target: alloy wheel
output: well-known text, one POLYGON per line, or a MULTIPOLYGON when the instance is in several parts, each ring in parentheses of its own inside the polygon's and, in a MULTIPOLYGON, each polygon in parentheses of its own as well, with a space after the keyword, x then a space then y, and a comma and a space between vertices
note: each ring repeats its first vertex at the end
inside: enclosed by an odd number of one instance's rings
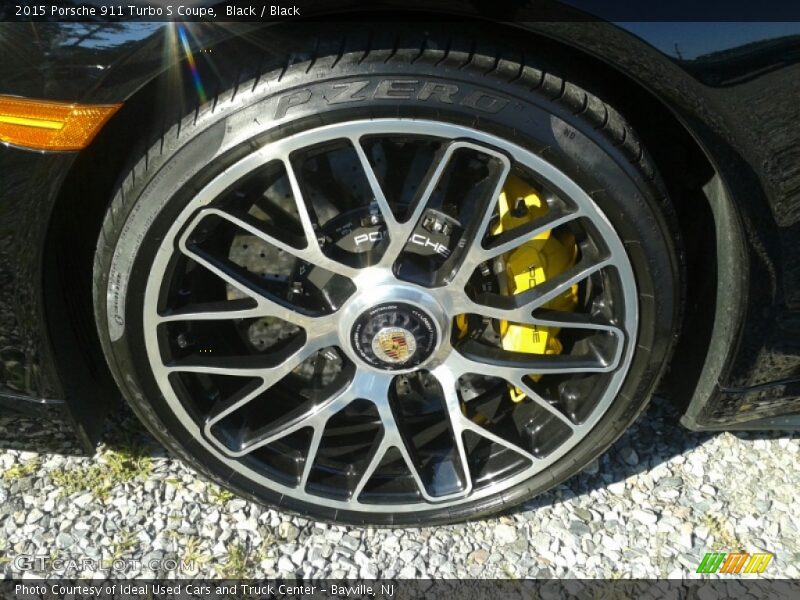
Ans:
POLYGON ((493 134, 450 123, 409 119, 380 119, 319 126, 261 146, 216 176, 195 194, 163 239, 146 286, 143 320, 148 360, 160 389, 174 413, 198 441, 234 471, 296 500, 338 509, 380 512, 418 512, 496 495, 546 469, 587 436, 616 398, 630 364, 637 334, 637 294, 632 268, 621 239, 588 193, 540 156, 493 134))

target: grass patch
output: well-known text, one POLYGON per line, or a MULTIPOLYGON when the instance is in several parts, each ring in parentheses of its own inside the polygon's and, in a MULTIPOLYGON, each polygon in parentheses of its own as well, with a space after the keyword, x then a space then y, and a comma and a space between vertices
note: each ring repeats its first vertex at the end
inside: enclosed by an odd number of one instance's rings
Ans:
POLYGON ((669 571, 669 563, 668 559, 664 557, 662 551, 667 540, 667 535, 663 532, 657 532, 655 538, 655 549, 653 561, 659 571, 660 577, 667 578, 669 571))
POLYGON ((248 576, 251 565, 249 554, 245 546, 239 544, 228 546, 228 552, 226 561, 215 568, 218 576, 225 579, 244 579, 248 576))
POLYGON ((6 538, 0 536, 0 567, 7 564, 11 563, 11 558, 6 551, 8 547, 8 542, 6 538))
POLYGON ((41 464, 41 460, 39 457, 35 457, 23 463, 14 465, 3 472, 2 479, 8 481, 15 481, 31 475, 37 471, 41 464))
POLYGON ((122 558, 132 551, 138 545, 138 539, 133 531, 127 529, 120 531, 113 543, 111 550, 112 562, 122 558))
POLYGON ((233 493, 218 486, 213 485, 209 487, 208 498, 211 503, 221 506, 223 506, 235 497, 233 493))
POLYGON ((262 541, 257 550, 255 560, 257 564, 259 564, 268 559, 276 559, 274 547, 277 543, 276 535, 270 530, 263 531, 262 541))
POLYGON ((109 556, 101 562, 107 568, 111 568, 115 561, 120 560, 131 554, 139 544, 138 538, 132 530, 128 529, 123 529, 118 531, 113 540, 109 550, 109 556))
POLYGON ((202 541, 196 537, 190 537, 187 541, 183 553, 183 561, 188 564, 192 565, 198 569, 212 560, 212 556, 208 553, 202 550, 202 541))
POLYGON ((520 577, 516 570, 514 566, 506 562, 504 562, 501 567, 506 578, 513 580, 519 579, 520 577))
POLYGON ((706 514, 703 518, 703 523, 714 537, 714 541, 712 548, 717 551, 725 550, 730 552, 743 551, 743 548, 736 538, 732 533, 727 521, 720 517, 715 515, 706 514))
POLYGON ((80 492, 90 491, 98 500, 106 501, 115 487, 138 478, 144 478, 149 475, 152 469, 152 460, 142 447, 133 445, 115 450, 108 450, 100 455, 97 463, 88 466, 72 468, 62 468, 50 473, 50 477, 53 483, 61 488, 62 495, 70 495, 80 492))

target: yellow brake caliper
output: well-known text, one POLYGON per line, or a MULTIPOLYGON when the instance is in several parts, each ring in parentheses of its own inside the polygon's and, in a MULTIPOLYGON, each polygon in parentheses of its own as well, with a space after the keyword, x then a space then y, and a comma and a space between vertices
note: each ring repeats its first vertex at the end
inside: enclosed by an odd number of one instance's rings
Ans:
MULTIPOLYGON (((578 249, 574 237, 567 231, 547 231, 525 242, 502 257, 505 264, 505 279, 500 275, 501 292, 510 295, 520 294, 563 272, 576 263, 578 249)), ((496 235, 542 217, 548 212, 547 204, 528 184, 518 177, 510 176, 499 197, 499 221, 491 232, 496 235)), ((533 325, 525 325, 501 321, 499 325, 502 346, 505 350, 534 354, 560 354, 562 350, 558 328, 533 325)), ((577 304, 578 285, 576 285, 543 306, 548 309, 564 311, 573 311, 577 304)), ((526 397, 522 390, 512 386, 509 391, 513 402, 520 402, 526 397)), ((531 373, 531 378, 536 381, 542 376, 531 373)))

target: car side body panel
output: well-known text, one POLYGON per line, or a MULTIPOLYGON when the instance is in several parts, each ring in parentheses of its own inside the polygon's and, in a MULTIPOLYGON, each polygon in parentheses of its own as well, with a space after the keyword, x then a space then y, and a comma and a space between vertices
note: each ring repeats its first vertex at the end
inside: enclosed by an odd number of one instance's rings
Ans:
MULTIPOLYGON (((515 25, 533 35, 554 40, 602 61, 649 92, 669 109, 703 149, 718 174, 707 190, 717 224, 717 250, 725 255, 718 268, 717 315, 711 344, 693 396, 688 398, 683 423, 691 429, 798 427, 795 416, 800 413, 800 108, 796 100, 800 91, 800 24, 751 23, 745 30, 740 24, 543 22, 515 25)), ((53 256, 51 238, 64 214, 53 212, 78 154, 36 152, 0 146, 0 395, 3 407, 65 407, 87 443, 95 438, 108 403, 103 386, 108 377, 94 354, 80 350, 85 343, 67 323, 62 300, 87 301, 67 289, 54 289, 53 279, 65 258, 53 256)), ((153 23, 1 23, 0 54, 8 58, 0 63, 0 94, 92 103, 126 102, 183 56, 164 52, 173 25, 153 23)), ((260 24, 191 25, 198 50, 239 34, 258 35, 260 24)))

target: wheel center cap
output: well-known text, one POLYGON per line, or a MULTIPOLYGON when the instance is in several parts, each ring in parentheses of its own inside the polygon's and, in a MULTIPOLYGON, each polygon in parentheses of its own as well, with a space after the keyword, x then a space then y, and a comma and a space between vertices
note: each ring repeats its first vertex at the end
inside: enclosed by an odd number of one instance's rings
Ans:
POLYGON ((395 363, 402 364, 412 359, 417 349, 416 339, 412 332, 402 327, 384 327, 377 332, 372 339, 371 348, 374 355, 380 360, 386 363, 395 363))
POLYGON ((436 348, 439 338, 439 333, 435 321, 428 312, 413 304, 398 301, 382 303, 360 314, 353 324, 350 335, 351 344, 357 355, 363 360, 374 367, 391 371, 412 369, 420 365, 429 358, 436 348))

